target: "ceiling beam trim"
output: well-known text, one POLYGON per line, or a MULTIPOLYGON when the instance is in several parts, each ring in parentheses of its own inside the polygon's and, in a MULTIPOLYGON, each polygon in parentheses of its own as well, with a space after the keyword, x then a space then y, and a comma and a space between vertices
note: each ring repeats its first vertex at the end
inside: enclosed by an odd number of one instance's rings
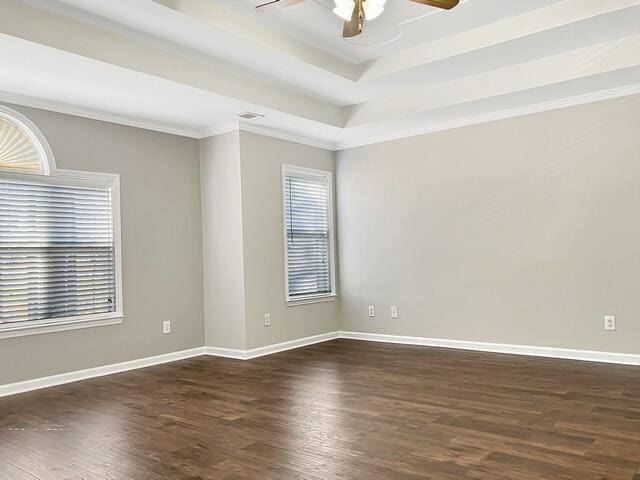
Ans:
POLYGON ((628 68, 640 66, 640 34, 620 39, 521 64, 403 93, 380 100, 373 100, 350 108, 346 126, 351 127, 419 113, 525 90, 628 68))
POLYGON ((302 62, 350 80, 356 80, 359 75, 359 69, 356 64, 349 62, 278 31, 246 15, 229 9, 209 0, 152 0, 155 2, 198 21, 206 23, 212 27, 245 39, 254 44, 267 47, 272 50, 294 57, 302 62))
POLYGON ((0 6, 0 32, 9 35, 53 48, 171 81, 224 96, 247 102, 247 109, 263 107, 334 126, 342 126, 344 122, 344 113, 341 107, 293 92, 289 89, 281 88, 267 81, 254 80, 248 77, 151 46, 147 43, 134 39, 70 18, 44 11, 25 4, 17 0, 3 0, 0 6))
POLYGON ((588 19, 640 5, 640 0, 608 0, 604 2, 586 2, 582 0, 566 0, 566 1, 468 31, 407 49, 364 64, 360 82, 377 78, 482 49, 510 42, 528 36, 588 19))

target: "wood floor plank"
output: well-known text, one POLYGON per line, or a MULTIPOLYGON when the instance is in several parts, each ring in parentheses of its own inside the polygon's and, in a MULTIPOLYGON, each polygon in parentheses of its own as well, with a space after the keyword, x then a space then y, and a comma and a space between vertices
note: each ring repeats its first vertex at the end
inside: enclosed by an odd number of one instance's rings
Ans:
POLYGON ((0 480, 98 480, 195 479, 218 480, 389 480, 535 480, 640 480, 640 368, 635 367, 352 341, 336 340, 249 361, 201 357, 0 399, 0 480))

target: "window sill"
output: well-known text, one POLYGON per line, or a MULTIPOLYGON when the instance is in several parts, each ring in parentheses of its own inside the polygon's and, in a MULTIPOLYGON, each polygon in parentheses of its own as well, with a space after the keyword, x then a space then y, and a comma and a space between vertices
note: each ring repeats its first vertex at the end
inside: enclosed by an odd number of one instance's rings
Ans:
POLYGON ((285 303, 287 307, 288 307, 318 303, 334 301, 338 295, 334 294, 328 294, 326 295, 321 295, 305 297, 298 298, 291 300, 287 300, 285 303))
POLYGON ((25 325, 10 325, 0 326, 0 339, 58 332, 63 331, 114 325, 123 323, 124 316, 121 314, 110 314, 108 315, 97 315, 80 318, 76 317, 55 321, 50 321, 37 324, 25 325))

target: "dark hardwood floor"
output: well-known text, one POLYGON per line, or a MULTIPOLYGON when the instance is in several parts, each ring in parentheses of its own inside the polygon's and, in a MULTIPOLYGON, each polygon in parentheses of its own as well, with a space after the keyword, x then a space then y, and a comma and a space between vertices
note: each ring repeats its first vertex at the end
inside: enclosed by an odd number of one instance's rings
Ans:
POLYGON ((528 479, 640 479, 640 368, 341 340, 337 340, 246 362, 209 357, 202 357, 0 399, 0 480, 40 479, 44 480, 241 479, 445 479, 521 480, 528 479))

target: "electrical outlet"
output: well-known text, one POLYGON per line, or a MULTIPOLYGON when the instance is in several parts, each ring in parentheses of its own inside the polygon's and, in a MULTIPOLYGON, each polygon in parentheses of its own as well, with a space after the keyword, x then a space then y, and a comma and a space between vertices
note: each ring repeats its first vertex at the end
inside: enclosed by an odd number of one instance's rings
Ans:
POLYGON ((270 314, 266 313, 268 314, 264 314, 264 326, 267 327, 271 325, 271 318, 270 314))
POLYGON ((169 321, 164 321, 163 324, 163 334, 170 334, 171 332, 171 322, 169 321))
POLYGON ((391 318, 398 318, 398 307, 396 306, 391 306, 391 318))
POLYGON ((368 307, 368 311, 369 317, 375 317, 375 307, 371 305, 368 307))
POLYGON ((616 329, 616 317, 612 315, 605 315, 604 320, 604 326, 605 330, 610 331, 615 331, 616 329))

